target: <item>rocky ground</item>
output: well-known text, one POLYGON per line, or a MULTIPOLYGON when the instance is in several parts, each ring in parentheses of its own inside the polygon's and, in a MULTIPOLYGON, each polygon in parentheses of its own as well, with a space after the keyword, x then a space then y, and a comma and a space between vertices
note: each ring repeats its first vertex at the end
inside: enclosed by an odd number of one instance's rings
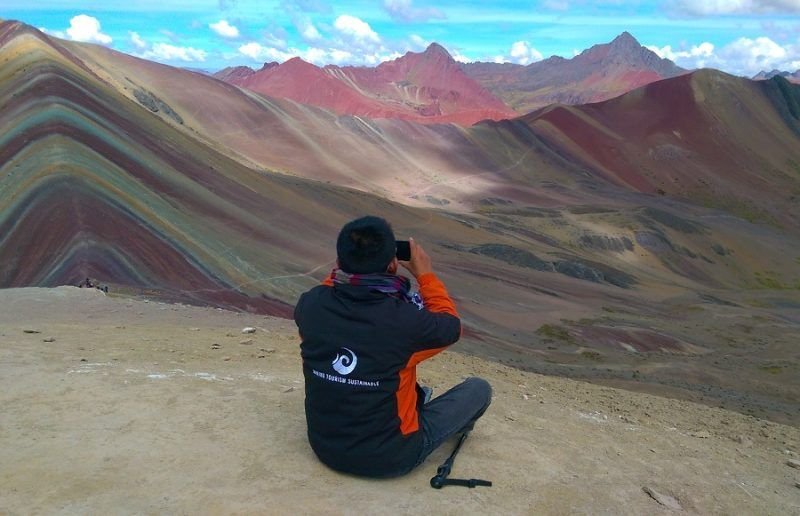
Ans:
POLYGON ((493 487, 431 489, 427 484, 452 445, 438 451, 418 470, 400 479, 384 481, 365 480, 335 473, 317 462, 305 439, 303 388, 296 331, 292 322, 211 309, 108 296, 98 291, 66 288, 0 290, 0 514, 50 513, 140 514, 145 513, 269 513, 590 514, 800 514, 800 429, 717 408, 525 372, 458 353, 458 346, 419 367, 420 380, 440 393, 466 376, 485 376, 494 386, 493 404, 463 447, 451 476, 493 480, 493 487), (255 327, 255 334, 241 333, 245 327, 255 327))

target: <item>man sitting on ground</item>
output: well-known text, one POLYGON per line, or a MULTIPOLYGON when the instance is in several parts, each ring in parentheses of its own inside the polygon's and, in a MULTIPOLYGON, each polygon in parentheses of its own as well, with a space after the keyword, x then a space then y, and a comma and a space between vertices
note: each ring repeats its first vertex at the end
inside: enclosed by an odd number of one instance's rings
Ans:
POLYGON ((407 474, 450 436, 469 431, 491 403, 491 386, 481 378, 470 378, 427 403, 423 389, 416 383, 416 365, 459 340, 461 327, 456 309, 443 284, 433 272, 430 258, 420 245, 410 240, 411 260, 400 262, 396 257, 397 244, 391 226, 382 218, 368 216, 350 222, 342 228, 337 241, 337 269, 320 285, 303 294, 297 303, 294 316, 302 339, 301 348, 306 391, 305 406, 309 443, 320 460, 333 469, 353 474, 374 477, 390 477, 407 474), (399 264, 415 277, 419 285, 419 294, 410 292, 410 280, 397 274, 399 264))

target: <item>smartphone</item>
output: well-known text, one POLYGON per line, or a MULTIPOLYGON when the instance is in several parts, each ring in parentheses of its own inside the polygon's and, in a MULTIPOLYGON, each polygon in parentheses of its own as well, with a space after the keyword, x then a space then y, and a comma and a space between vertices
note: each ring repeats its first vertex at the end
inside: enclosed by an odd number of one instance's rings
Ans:
POLYGON ((398 260, 403 261, 410 261, 411 257, 410 243, 407 241, 398 240, 396 243, 396 256, 398 260))

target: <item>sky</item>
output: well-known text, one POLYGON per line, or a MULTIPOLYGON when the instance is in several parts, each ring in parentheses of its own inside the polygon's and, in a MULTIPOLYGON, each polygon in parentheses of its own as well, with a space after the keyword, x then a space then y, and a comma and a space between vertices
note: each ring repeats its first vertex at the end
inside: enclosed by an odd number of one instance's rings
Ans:
POLYGON ((595 44, 609 42, 625 30, 632 34, 642 45, 688 69, 712 67, 737 75, 751 76, 762 70, 776 69, 793 72, 800 69, 800 0, 549 0, 527 1, 419 0, 330 1, 324 0, 65 0, 0 0, 0 18, 20 20, 58 37, 104 45, 126 53, 173 65, 213 71, 229 66, 246 65, 257 68, 265 62, 286 60, 296 55, 317 65, 332 64, 373 66, 411 51, 423 51, 432 41, 441 44, 459 61, 485 61, 527 64, 555 55, 570 58, 595 44))

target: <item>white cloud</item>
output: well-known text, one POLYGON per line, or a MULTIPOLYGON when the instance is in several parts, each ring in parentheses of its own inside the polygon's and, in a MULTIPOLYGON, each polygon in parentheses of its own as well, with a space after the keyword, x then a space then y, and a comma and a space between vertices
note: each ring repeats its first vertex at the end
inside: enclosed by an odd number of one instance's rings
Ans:
POLYGON ((344 50, 336 49, 330 50, 330 56, 333 63, 338 64, 344 63, 352 60, 354 56, 351 52, 344 50))
POLYGON ((284 62, 294 57, 299 57, 305 61, 317 64, 324 64, 324 60, 327 54, 324 50, 318 48, 312 47, 302 51, 295 48, 284 50, 270 46, 266 46, 256 42, 250 42, 239 46, 239 53, 259 63, 275 61, 280 62, 284 62))
POLYGON ((423 22, 432 19, 444 19, 445 15, 440 10, 431 7, 419 8, 413 7, 412 0, 384 0, 384 8, 394 20, 404 22, 423 22))
POLYGON ((39 27, 39 30, 47 35, 62 39, 66 39, 67 35, 62 31, 52 30, 50 30, 44 27, 39 27))
POLYGON ((720 50, 719 58, 726 64, 726 68, 751 76, 762 70, 770 71, 775 68, 784 70, 793 65, 793 61, 797 60, 798 54, 791 56, 787 50, 767 37, 760 37, 752 39, 742 37, 727 45, 720 50))
POLYGON ((661 48, 653 46, 647 46, 645 47, 657 54, 659 57, 668 59, 674 62, 692 62, 691 68, 701 68, 706 66, 705 62, 714 56, 714 45, 708 42, 704 42, 699 45, 694 46, 687 50, 673 50, 671 44, 661 48))
POLYGON ((321 40, 322 36, 317 29, 310 20, 302 20, 296 25, 299 31, 304 40, 312 42, 321 40))
POLYGON ((136 50, 133 54, 139 57, 150 60, 172 62, 204 62, 208 56, 206 51, 192 47, 180 46, 162 42, 150 44, 136 32, 130 30, 128 33, 130 42, 136 50))
POLYGON ((420 36, 416 34, 411 34, 409 38, 412 48, 419 50, 424 50, 430 43, 420 36))
POLYGON ((676 0, 672 0, 668 5, 671 9, 680 13, 692 16, 732 15, 739 14, 756 14, 779 13, 785 14, 800 13, 800 0, 676 0))
POLYGON ((341 15, 334 21, 334 27, 342 34, 349 37, 355 41, 360 42, 365 42, 380 43, 380 39, 378 35, 367 23, 356 17, 349 15, 341 15))
POLYGON ((261 62, 268 61, 284 61, 288 59, 286 53, 274 47, 267 47, 255 42, 250 42, 239 46, 239 53, 255 61, 261 62))
POLYGON ((239 53, 249 58, 255 62, 261 63, 267 61, 273 61, 284 62, 294 57, 299 57, 305 61, 320 66, 328 64, 347 64, 376 65, 382 62, 400 57, 400 53, 387 50, 365 53, 360 52, 355 54, 346 49, 310 47, 304 50, 293 48, 282 50, 277 48, 266 46, 256 42, 250 42, 239 46, 239 53))
POLYGON ((322 49, 314 47, 311 47, 302 52, 300 57, 304 60, 308 62, 320 65, 325 64, 328 58, 328 52, 322 49))
POLYGON ((184 47, 163 43, 155 43, 151 48, 142 54, 142 58, 169 61, 198 62, 204 62, 208 54, 203 50, 190 47, 184 47))
POLYGON ((513 43, 510 52, 511 61, 524 65, 540 60, 544 57, 538 50, 530 46, 529 42, 523 41, 518 41, 513 43))
POLYGON ((467 63, 476 61, 476 60, 465 55, 458 50, 448 50, 455 61, 463 63, 467 63))
POLYGON ((77 41, 93 43, 98 43, 104 45, 110 45, 112 42, 112 37, 101 32, 101 26, 99 20, 93 17, 82 14, 74 17, 70 20, 70 26, 66 31, 67 38, 77 41))
POLYGON ((264 34, 264 40, 269 46, 281 49, 287 49, 287 44, 286 40, 280 37, 273 34, 264 34))
POLYGON ((142 51, 146 49, 148 45, 147 43, 137 32, 129 31, 129 37, 130 41, 137 50, 142 51))
POLYGON ((209 24, 209 28, 217 34, 222 37, 231 39, 238 38, 240 34, 239 29, 235 26, 231 25, 227 20, 223 19, 217 22, 209 24))
POLYGON ((783 46, 777 43, 768 37, 763 36, 753 39, 742 37, 720 48, 716 48, 713 44, 706 42, 684 49, 673 50, 669 45, 661 48, 650 46, 646 47, 662 57, 670 59, 680 66, 690 69, 708 67, 716 68, 727 72, 750 77, 763 70, 768 71, 775 69, 793 71, 800 67, 800 42, 783 46))
POLYGON ((395 51, 389 51, 384 49, 371 55, 367 56, 365 60, 367 64, 376 65, 386 61, 394 60, 403 56, 400 53, 395 51))

